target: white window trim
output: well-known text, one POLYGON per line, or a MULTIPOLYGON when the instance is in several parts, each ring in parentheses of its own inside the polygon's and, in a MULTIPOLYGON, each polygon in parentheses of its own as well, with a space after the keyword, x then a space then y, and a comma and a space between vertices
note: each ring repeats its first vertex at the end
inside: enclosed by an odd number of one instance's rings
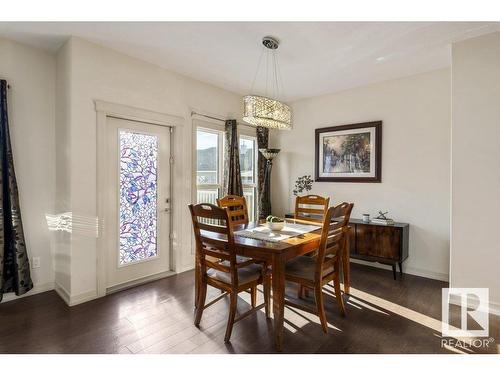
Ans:
MULTIPOLYGON (((201 185, 197 183, 197 164, 195 163, 194 177, 195 179, 195 186, 196 192, 199 187, 203 187, 207 189, 218 189, 218 195, 219 197, 223 187, 223 170, 224 157, 223 153, 224 139, 223 140, 224 130, 216 130, 202 126, 197 126, 196 131, 200 130, 209 133, 216 134, 218 138, 217 143, 218 150, 217 157, 217 171, 218 175, 216 184, 201 184, 201 185)), ((194 150, 196 151, 197 148, 197 144, 195 144, 194 150)), ((197 154, 195 153, 195 161, 197 158, 197 154)))
MULTIPOLYGON (((197 179, 197 132, 198 128, 218 132, 224 134, 225 130, 225 125, 223 121, 206 118, 202 116, 194 114, 192 117, 192 174, 192 202, 197 203, 197 192, 198 188, 197 179)), ((257 138, 256 128, 252 126, 238 122, 238 144, 239 142, 239 137, 242 136, 252 138, 257 138)), ((255 218, 257 217, 258 195, 257 187, 258 171, 258 146, 256 141, 255 145, 256 149, 255 155, 254 198, 254 210, 255 218)), ((223 154, 223 141, 219 151, 219 157, 221 161, 220 186, 221 190, 223 187, 223 175, 224 171, 223 166, 224 159, 223 154)), ((216 117, 224 117, 222 116, 213 116, 216 117)), ((224 139, 223 135, 220 139, 224 139)), ((208 187, 209 185, 204 185, 208 187)))

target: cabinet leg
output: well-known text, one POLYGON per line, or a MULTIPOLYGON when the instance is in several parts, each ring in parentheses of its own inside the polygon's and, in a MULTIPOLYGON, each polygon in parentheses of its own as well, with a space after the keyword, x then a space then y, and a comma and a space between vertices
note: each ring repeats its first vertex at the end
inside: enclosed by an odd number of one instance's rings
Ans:
POLYGON ((395 281, 397 278, 396 263, 393 263, 392 266, 393 276, 395 281))
POLYGON ((403 262, 398 262, 399 268, 400 273, 401 277, 403 276, 402 263, 403 262))

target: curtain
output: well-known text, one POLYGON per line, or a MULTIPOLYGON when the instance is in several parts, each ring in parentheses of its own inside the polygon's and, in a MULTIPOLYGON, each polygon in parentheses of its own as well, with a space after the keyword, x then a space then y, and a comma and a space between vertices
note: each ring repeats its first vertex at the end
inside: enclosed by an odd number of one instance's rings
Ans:
POLYGON ((243 196, 243 191, 239 159, 239 145, 236 120, 227 120, 225 123, 225 132, 226 140, 224 148, 225 167, 224 174, 224 195, 234 195, 243 196))
MULTIPOLYGON (((259 219, 265 219, 270 213, 270 204, 268 186, 265 182, 265 175, 267 162, 263 155, 258 151, 258 190, 259 194, 258 205, 258 211, 259 219)), ((258 149, 268 148, 269 136, 269 128, 261 127, 257 127, 256 131, 257 135, 257 141, 258 149)))
POLYGON ((13 292, 17 295, 21 295, 34 288, 30 275, 30 267, 26 248, 19 204, 18 191, 13 161, 13 157, 10 139, 8 123, 7 98, 7 82, 1 79, 0 84, 0 302, 3 297, 3 293, 13 292))

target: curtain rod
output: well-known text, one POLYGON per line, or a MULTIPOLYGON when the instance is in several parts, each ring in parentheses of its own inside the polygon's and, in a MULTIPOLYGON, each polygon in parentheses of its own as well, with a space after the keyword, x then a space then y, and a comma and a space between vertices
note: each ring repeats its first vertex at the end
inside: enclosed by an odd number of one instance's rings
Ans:
MULTIPOLYGON (((196 115, 214 120, 220 121, 225 123, 227 120, 207 115, 193 111, 191 112, 191 116, 196 115)), ((254 126, 243 123, 239 123, 240 126, 250 127, 251 128, 255 128, 254 126)))
POLYGON ((224 122, 227 120, 211 116, 200 113, 193 111, 191 112, 191 116, 196 115, 211 119, 220 121, 224 122))

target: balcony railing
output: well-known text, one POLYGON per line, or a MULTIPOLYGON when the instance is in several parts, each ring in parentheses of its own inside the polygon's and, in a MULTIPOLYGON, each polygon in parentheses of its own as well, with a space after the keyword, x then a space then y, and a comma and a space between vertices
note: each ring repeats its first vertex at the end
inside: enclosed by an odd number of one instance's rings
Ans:
POLYGON ((243 196, 246 198, 248 213, 250 220, 255 220, 255 197, 254 190, 256 190, 252 187, 248 188, 244 188, 243 191, 243 196))
POLYGON ((203 188, 203 189, 198 188, 197 193, 197 203, 210 203, 216 205, 217 203, 218 193, 218 189, 207 189, 203 188))
MULTIPOLYGON (((198 187, 197 192, 197 203, 210 203, 216 205, 217 203, 217 199, 219 196, 219 189, 215 188, 204 188, 198 187)), ((247 203, 248 213, 250 220, 255 220, 256 215, 255 214, 256 203, 255 196, 255 187, 244 187, 243 194, 246 199, 247 203)))

